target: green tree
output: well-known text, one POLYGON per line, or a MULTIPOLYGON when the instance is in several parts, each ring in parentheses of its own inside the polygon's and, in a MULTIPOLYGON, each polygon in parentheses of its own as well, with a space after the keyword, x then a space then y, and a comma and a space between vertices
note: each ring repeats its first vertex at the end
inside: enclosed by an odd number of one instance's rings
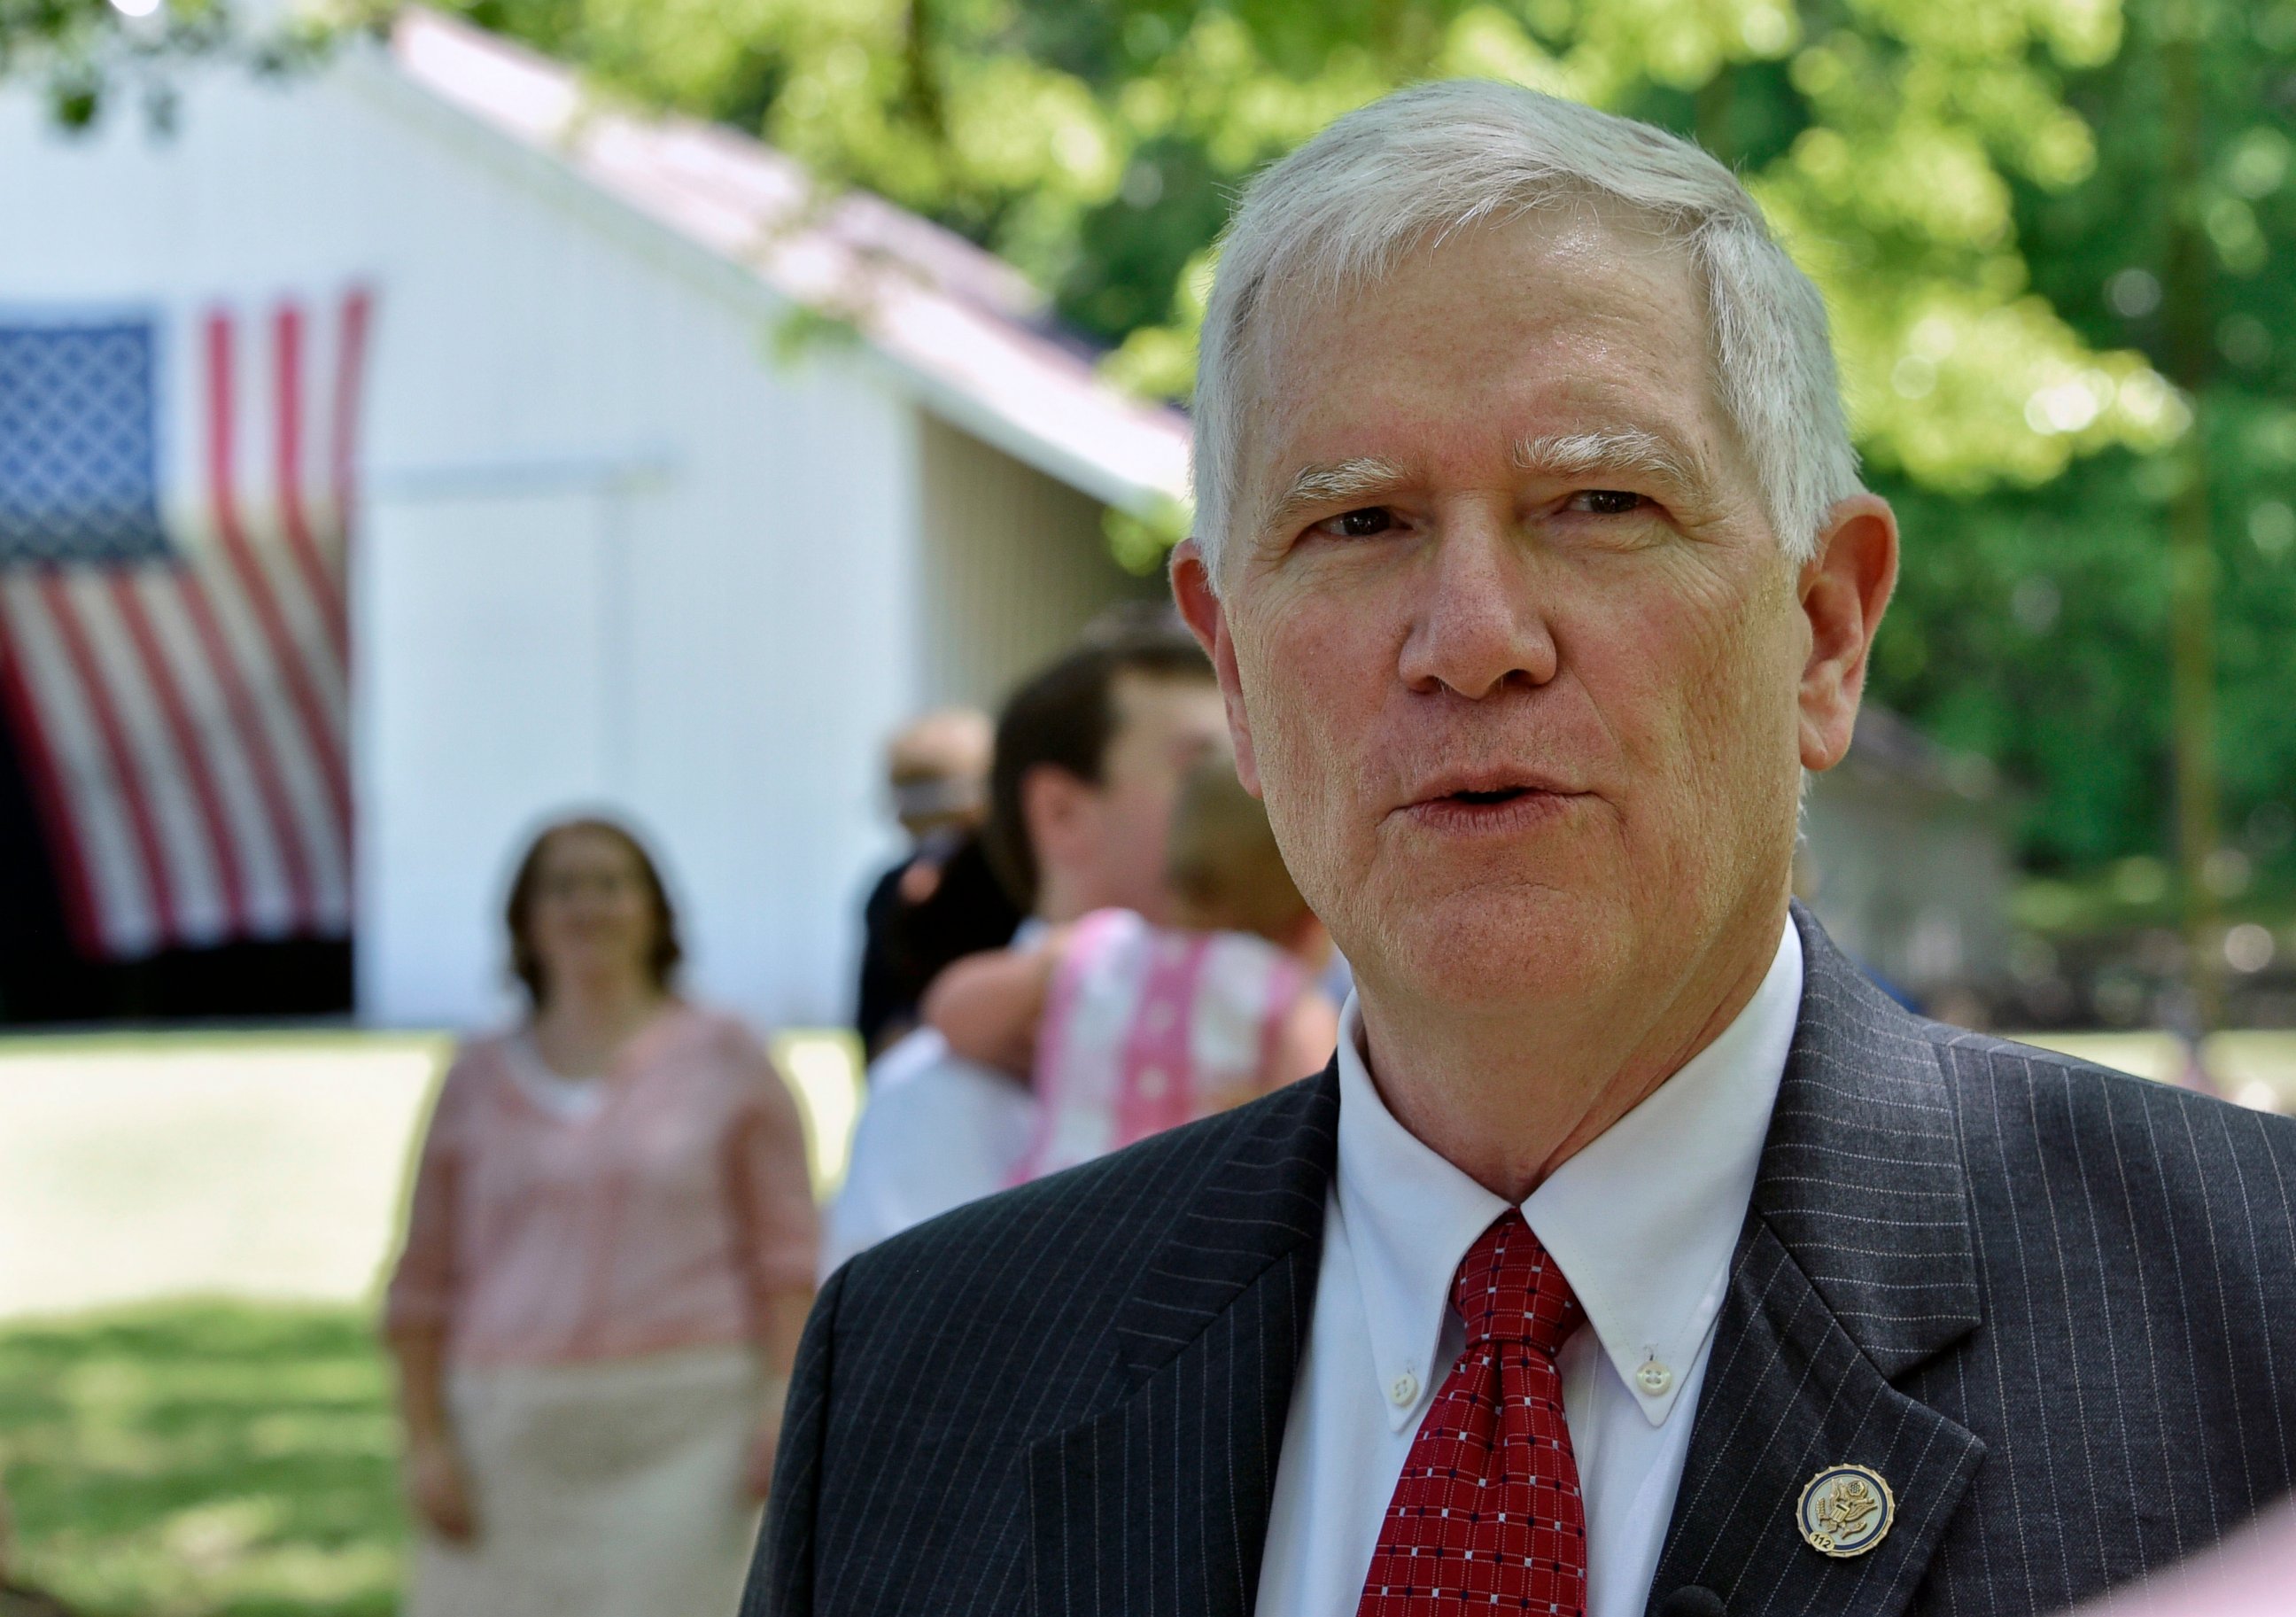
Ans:
POLYGON ((2035 290, 2015 218, 2020 187, 2062 192, 2093 176, 2096 135, 2064 95, 2067 75, 2112 61, 2123 32, 2112 0, 1866 0, 1792 8, 1770 0, 1521 0, 1510 5, 1424 0, 1248 0, 1222 5, 1130 0, 1082 8, 1056 0, 744 0, 729 6, 610 0, 471 0, 472 15, 585 62, 608 91, 752 125, 832 182, 863 185, 976 236, 1036 276, 1066 319, 1120 347, 1112 373, 1141 390, 1185 397, 1208 256, 1234 186, 1340 113, 1412 79, 1441 73, 1498 76, 1688 129, 1738 165, 1832 298, 1863 443, 1877 465, 1932 487, 1964 491, 2054 478, 2079 454, 2115 445, 2157 447, 2182 431, 2185 406, 2138 352, 2087 342, 2035 290))
POLYGON ((228 0, 0 0, 0 78, 35 82, 54 122, 64 129, 86 129, 127 103, 153 131, 166 133, 176 122, 177 70, 187 62, 203 59, 231 61, 256 72, 275 75, 309 63, 322 54, 333 36, 365 13, 301 17, 283 26, 258 31, 234 28, 228 0))

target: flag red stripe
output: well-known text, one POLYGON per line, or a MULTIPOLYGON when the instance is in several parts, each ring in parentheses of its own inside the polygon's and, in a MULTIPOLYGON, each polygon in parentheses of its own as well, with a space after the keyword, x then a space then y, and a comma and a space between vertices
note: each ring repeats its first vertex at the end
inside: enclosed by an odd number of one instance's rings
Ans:
POLYGON ((319 608, 332 647, 340 664, 345 651, 344 608, 340 587, 317 547, 308 517, 303 493, 303 321, 299 306, 285 301, 275 311, 274 332, 276 471, 282 524, 306 587, 319 608))
POLYGON ((274 590, 249 542, 239 514, 234 482, 232 332, 228 316, 219 313, 209 316, 207 330, 211 497, 221 544, 264 634, 322 774, 338 825, 347 832, 351 814, 347 773, 323 702, 298 652, 274 590))
POLYGON ((63 776, 59 756, 51 742, 12 636, 0 623, 0 705, 4 705, 18 742, 38 753, 40 767, 27 769, 37 811, 48 829, 58 889, 66 925, 77 950, 86 958, 97 959, 108 955, 97 901, 78 823, 64 799, 61 785, 63 776))
POLYGON ((110 592, 180 758, 216 866, 225 901, 229 937, 245 935, 248 920, 245 881, 231 827, 204 747, 142 599, 138 577, 124 570, 112 570, 109 576, 110 592))
POLYGON ((179 940, 176 898, 162 840, 117 705, 61 573, 44 567, 37 575, 37 587, 67 658, 85 695, 127 810, 131 833, 152 903, 159 938, 164 946, 179 940))
POLYGON ((250 692, 233 656, 228 641, 201 579, 187 566, 179 575, 179 593, 204 658, 222 694, 248 760, 291 892, 297 931, 316 930, 318 919, 311 868, 272 744, 250 692))

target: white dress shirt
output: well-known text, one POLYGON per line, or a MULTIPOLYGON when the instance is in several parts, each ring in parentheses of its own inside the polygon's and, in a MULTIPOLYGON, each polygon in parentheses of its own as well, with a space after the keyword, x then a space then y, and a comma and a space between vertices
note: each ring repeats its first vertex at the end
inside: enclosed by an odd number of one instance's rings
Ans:
MULTIPOLYGON (((1650 1097, 1558 1169, 1520 1209, 1570 1282, 1587 1317, 1556 1358, 1585 1507, 1588 1551, 1587 1617, 1637 1617, 1644 1610, 1683 1471, 1702 1379, 1799 1010, 1803 965, 1799 937, 1790 920, 1768 973, 1738 1018, 1650 1097)), ((1351 996, 1341 1016, 1339 1142, 1314 1310, 1285 1430, 1256 1607, 1262 1617, 1348 1617, 1355 1612, 1396 1482, 1421 1421, 1465 1342, 1448 1296, 1458 1263, 1507 1204, 1409 1133, 1387 1108, 1364 1062, 1358 1005, 1351 996)))
POLYGON ((956 1055, 938 1031, 924 1027, 910 1033, 881 1054, 869 1068, 865 1103, 854 1133, 846 1180, 824 1213, 819 1273, 823 1280, 857 1252, 942 1212, 1004 1188, 1035 1131, 1036 1104, 1029 1088, 1013 1077, 956 1055))

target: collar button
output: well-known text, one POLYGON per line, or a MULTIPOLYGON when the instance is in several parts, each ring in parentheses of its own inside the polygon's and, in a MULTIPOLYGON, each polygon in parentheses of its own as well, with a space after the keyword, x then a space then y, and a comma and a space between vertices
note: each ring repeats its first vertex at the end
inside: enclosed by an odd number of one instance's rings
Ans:
POLYGON ((1663 1396, 1672 1384, 1673 1374, 1669 1367, 1652 1358, 1643 1365, 1636 1373, 1635 1380, 1641 1391, 1650 1397, 1663 1396))
POLYGON ((1395 1376, 1389 1387, 1389 1394, 1392 1402, 1398 1407, 1408 1407, 1415 1399, 1420 1389, 1415 1375, 1406 1370, 1395 1376))

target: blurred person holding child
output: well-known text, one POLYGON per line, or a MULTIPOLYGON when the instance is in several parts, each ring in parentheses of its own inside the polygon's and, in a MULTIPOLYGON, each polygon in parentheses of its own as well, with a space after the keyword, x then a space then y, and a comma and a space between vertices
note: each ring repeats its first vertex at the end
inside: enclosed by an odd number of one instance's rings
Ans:
POLYGON ((865 937, 854 1025, 867 1055, 873 1058, 916 1026, 918 1001, 934 977, 954 959, 1001 946, 1010 940, 1022 917, 990 868, 977 833, 986 812, 993 731, 988 717, 974 709, 946 709, 925 714, 898 731, 887 748, 888 790, 896 816, 911 846, 874 883, 864 907, 865 937))
POLYGON ((1315 984, 1332 953, 1330 939, 1286 870, 1263 807, 1243 788, 1225 752, 1202 759, 1187 775, 1173 812, 1164 869, 1171 924, 1160 924, 1129 908, 1100 908, 1022 947, 979 956, 950 967, 925 998, 925 1019, 958 1055, 1029 1079, 1037 1104, 1036 1135, 1013 1174, 1016 1184, 1078 1164, 1164 1130, 1260 1096, 1321 1068, 1337 1043, 1338 1008, 1315 984))
MULTIPOLYGON (((1210 662, 1170 612, 1114 612, 1087 628, 1076 645, 1022 681, 999 713, 993 748, 989 813, 978 841, 999 882, 1027 915, 1016 942, 1096 910, 1116 906, 1161 915, 1166 835, 1181 781, 1198 759, 1228 748, 1226 718, 1210 662)), ((1035 1132, 1035 1103, 1025 1082, 995 1066, 959 1056, 933 1028, 921 1026, 873 1058, 844 1186, 827 1211, 821 1271, 824 1277, 858 1251, 1006 1185, 1035 1132)))
POLYGON ((505 911, 512 966, 529 1001, 519 1027, 466 1042, 447 1075, 421 1154, 405 1247, 386 1297, 385 1330, 400 1370, 407 1489, 421 1531, 406 1610, 416 1617, 711 1617, 733 1609, 769 1470, 794 1348, 809 1301, 818 1234, 801 1121, 793 1100, 758 1041, 734 1019, 681 998, 673 985, 680 954, 676 917, 655 864, 626 828, 582 817, 554 825, 537 836, 518 867, 505 911))

